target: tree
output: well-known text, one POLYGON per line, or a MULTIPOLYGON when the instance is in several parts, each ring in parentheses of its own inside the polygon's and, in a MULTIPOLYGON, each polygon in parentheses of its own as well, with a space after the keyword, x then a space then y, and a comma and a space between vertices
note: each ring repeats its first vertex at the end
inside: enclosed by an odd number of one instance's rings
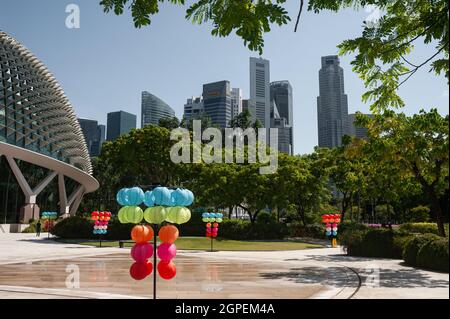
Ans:
POLYGON ((163 127, 169 130, 172 130, 177 128, 180 127, 180 122, 177 117, 173 116, 175 117, 165 117, 160 119, 158 125, 161 127, 163 127))
POLYGON ((435 215, 440 236, 445 236, 444 215, 440 203, 440 199, 448 191, 449 159, 448 149, 449 145, 449 116, 442 117, 435 108, 428 112, 421 110, 419 114, 409 117, 402 113, 398 114, 391 111, 386 112, 382 115, 376 115, 374 120, 365 123, 369 129, 369 139, 377 153, 389 158, 415 177, 416 181, 421 185, 423 191, 428 197, 432 211, 435 215))
POLYGON ((229 126, 233 128, 241 128, 244 130, 253 126, 254 124, 251 119, 252 115, 251 114, 248 110, 245 110, 236 116, 231 120, 230 121, 229 126))
POLYGON ((404 103, 397 93, 397 89, 421 68, 431 64, 431 71, 440 74, 444 73, 448 81, 449 75, 449 9, 447 0, 417 0, 413 1, 397 0, 310 0, 308 10, 318 13, 324 10, 338 11, 350 7, 358 8, 367 5, 373 5, 383 12, 383 16, 375 23, 365 22, 363 31, 361 36, 354 39, 346 40, 338 46, 341 54, 356 53, 356 58, 352 61, 353 69, 363 80, 368 91, 363 96, 363 101, 374 101, 370 109, 378 111, 394 107, 403 107, 404 103), (408 56, 412 51, 415 44, 421 40, 425 45, 435 45, 435 52, 431 55, 418 62, 412 62, 408 56))

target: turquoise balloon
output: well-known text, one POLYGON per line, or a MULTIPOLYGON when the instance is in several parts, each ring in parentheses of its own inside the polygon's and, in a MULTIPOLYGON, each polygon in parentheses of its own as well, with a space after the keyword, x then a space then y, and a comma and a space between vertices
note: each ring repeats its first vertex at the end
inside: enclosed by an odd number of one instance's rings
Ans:
POLYGON ((152 191, 154 199, 154 202, 155 206, 170 206, 172 205, 171 198, 171 192, 168 188, 164 187, 157 187, 152 191))
POLYGON ((193 195, 192 191, 186 189, 186 191, 188 195, 188 199, 185 204, 184 206, 188 206, 193 204, 194 200, 194 193, 193 195))
POLYGON ((185 206, 185 202, 186 204, 189 200, 189 194, 183 189, 177 188, 176 190, 172 191, 171 196, 171 200, 172 206, 185 206))
POLYGON ((127 190, 128 189, 124 188, 117 193, 116 198, 117 201, 120 205, 125 206, 127 205, 127 190))
POLYGON ((130 206, 137 206, 143 203, 144 199, 144 193, 142 189, 138 187, 134 187, 127 190, 129 191, 126 192, 127 198, 127 205, 130 206))
POLYGON ((152 191, 146 191, 144 195, 144 203, 147 207, 151 207, 155 206, 155 199, 152 191))

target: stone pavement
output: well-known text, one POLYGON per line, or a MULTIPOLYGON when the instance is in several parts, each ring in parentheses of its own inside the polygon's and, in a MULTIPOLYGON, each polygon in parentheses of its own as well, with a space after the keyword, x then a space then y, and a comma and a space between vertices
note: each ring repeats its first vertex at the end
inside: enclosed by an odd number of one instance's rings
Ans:
MULTIPOLYGON (((340 248, 324 248, 295 251, 254 251, 232 252, 178 251, 178 264, 190 272, 186 279, 190 280, 200 268, 196 265, 210 265, 219 279, 223 271, 237 268, 234 272, 242 283, 242 287, 250 287, 252 282, 246 282, 245 272, 251 267, 259 270, 252 273, 252 280, 257 280, 259 285, 283 285, 287 290, 297 286, 298 298, 443 298, 449 299, 449 274, 421 270, 403 265, 402 260, 381 259, 354 257, 346 256, 340 248)), ((70 244, 57 243, 46 239, 46 233, 40 239, 36 239, 34 234, 1 234, 0 239, 0 279, 2 270, 9 265, 21 263, 28 264, 33 263, 33 267, 38 267, 40 263, 51 260, 55 261, 73 259, 90 265, 94 256, 100 256, 96 260, 123 260, 113 267, 122 267, 123 261, 128 259, 129 249, 109 248, 99 248, 70 244)), ((26 298, 33 296, 40 298, 51 296, 63 298, 131 298, 147 296, 136 290, 124 289, 132 284, 124 281, 124 277, 115 277, 120 279, 113 285, 122 286, 113 292, 108 290, 108 282, 104 283, 104 290, 94 288, 84 292, 75 292, 67 291, 56 285, 29 287, 13 284, 17 281, 4 282, 0 281, 0 298, 26 298)), ((180 285, 180 291, 177 297, 185 297, 180 285)), ((243 292, 241 298, 252 298, 243 292)), ((126 271, 122 270, 116 273, 122 276, 126 271)), ((238 296, 236 292, 224 296, 238 296)), ((222 283, 226 289, 226 279, 222 283)), ((194 297, 202 298, 201 293, 194 297)), ((205 271, 210 268, 201 268, 205 271)), ((173 297, 167 294, 167 298, 173 297)))

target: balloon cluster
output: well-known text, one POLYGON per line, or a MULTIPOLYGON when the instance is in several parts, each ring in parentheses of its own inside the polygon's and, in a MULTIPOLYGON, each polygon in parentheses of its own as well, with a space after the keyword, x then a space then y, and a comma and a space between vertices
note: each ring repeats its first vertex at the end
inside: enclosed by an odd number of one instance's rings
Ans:
POLYGON ((142 189, 138 187, 120 189, 116 198, 118 203, 123 206, 119 211, 118 218, 121 223, 132 223, 137 224, 144 220, 151 224, 159 224, 165 221, 176 224, 182 224, 188 222, 192 216, 190 210, 185 207, 192 204, 194 200, 194 195, 190 190, 178 188, 174 190, 169 189, 165 187, 158 187, 152 190, 144 193, 142 189), (147 207, 144 212, 139 206, 143 203, 147 207))
POLYGON ((53 220, 57 219, 57 212, 43 212, 41 216, 42 219, 47 220, 53 220))
MULTIPOLYGON (((137 187, 121 189, 117 194, 116 198, 118 203, 123 206, 118 213, 118 218, 121 223, 130 223, 139 224, 144 220, 150 224, 158 225, 164 222, 168 222, 174 224, 182 224, 188 222, 192 216, 190 210, 185 207, 192 204, 194 200, 194 195, 190 190, 179 188, 172 190, 165 187, 157 187, 151 191, 144 192, 141 188, 137 187), (144 211, 139 207, 142 203, 147 207, 144 211)), ((152 273, 154 265, 148 260, 154 255, 156 246, 152 246, 149 242, 155 235, 152 227, 148 225, 137 225, 132 229, 131 236, 135 243, 131 251, 131 255, 135 262, 130 269, 130 276, 136 280, 142 280, 152 273)), ((173 225, 167 225, 160 228, 158 235, 161 242, 156 252, 157 256, 160 260, 157 266, 157 270, 161 278, 169 280, 175 277, 176 273, 176 267, 172 260, 176 255, 177 249, 174 243, 179 235, 178 229, 173 225)))
POLYGON ((154 252, 153 246, 148 242, 154 237, 154 232, 151 226, 147 225, 137 225, 133 227, 131 233, 131 237, 135 244, 131 250, 131 256, 135 262, 134 262, 130 268, 130 274, 133 279, 137 280, 141 280, 145 278, 153 272, 153 265, 148 259, 152 257, 154 252))
POLYGON ((101 212, 95 211, 91 213, 91 220, 94 221, 94 225, 93 234, 96 235, 103 235, 107 233, 108 225, 109 221, 111 218, 111 212, 101 212))
POLYGON ((326 228, 326 236, 331 237, 331 236, 336 237, 337 235, 338 229, 338 225, 341 221, 341 215, 339 214, 324 214, 326 215, 322 215, 322 222, 325 224, 326 228))
POLYGON ((220 224, 223 220, 223 214, 219 213, 203 213, 202 216, 202 220, 207 223, 206 226, 206 237, 209 237, 216 238, 218 234, 219 222, 220 224))

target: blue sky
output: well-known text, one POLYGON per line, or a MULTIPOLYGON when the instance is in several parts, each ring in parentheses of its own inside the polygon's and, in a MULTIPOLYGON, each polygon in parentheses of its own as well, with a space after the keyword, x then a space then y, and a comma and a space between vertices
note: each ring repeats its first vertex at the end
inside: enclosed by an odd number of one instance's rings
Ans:
MULTIPOLYGON (((146 90, 158 96, 174 108, 178 117, 182 117, 183 105, 188 97, 201 94, 203 83, 228 79, 232 86, 242 88, 246 99, 249 94, 249 57, 259 55, 248 50, 240 39, 234 35, 227 38, 215 38, 210 35, 211 25, 195 25, 184 19, 185 7, 163 4, 159 14, 153 18, 152 26, 141 29, 134 29, 129 12, 119 17, 112 14, 104 14, 97 0, 42 0, 38 1, 22 0, 0 0, 0 29, 15 37, 48 66, 62 86, 73 105, 79 117, 96 119, 105 125, 107 112, 123 110, 136 114, 140 124, 140 92, 146 90), (71 3, 79 5, 81 13, 81 29, 66 29, 66 6, 71 3)), ((370 13, 363 11, 348 10, 338 13, 303 13, 299 32, 293 33, 294 23, 281 28, 274 25, 272 32, 266 35, 263 57, 271 61, 271 80, 290 80, 294 90, 294 147, 296 153, 310 153, 317 144, 317 129, 316 98, 318 94, 318 74, 321 56, 337 54, 336 46, 340 41, 360 35, 362 22, 370 13)), ((427 68, 423 68, 401 88, 400 93, 407 105, 403 110, 407 114, 415 113, 422 108, 436 107, 441 114, 448 114, 448 86, 443 76, 437 77, 429 73, 427 68)), ((341 65, 344 69, 346 92, 349 98, 349 112, 361 111, 368 112, 368 106, 361 103, 361 96, 365 89, 360 79, 350 69, 351 56, 341 57, 341 65)), ((418 45, 410 60, 418 62, 433 54, 432 48, 418 45)), ((286 6, 293 19, 298 9, 298 1, 290 0, 286 6)))

